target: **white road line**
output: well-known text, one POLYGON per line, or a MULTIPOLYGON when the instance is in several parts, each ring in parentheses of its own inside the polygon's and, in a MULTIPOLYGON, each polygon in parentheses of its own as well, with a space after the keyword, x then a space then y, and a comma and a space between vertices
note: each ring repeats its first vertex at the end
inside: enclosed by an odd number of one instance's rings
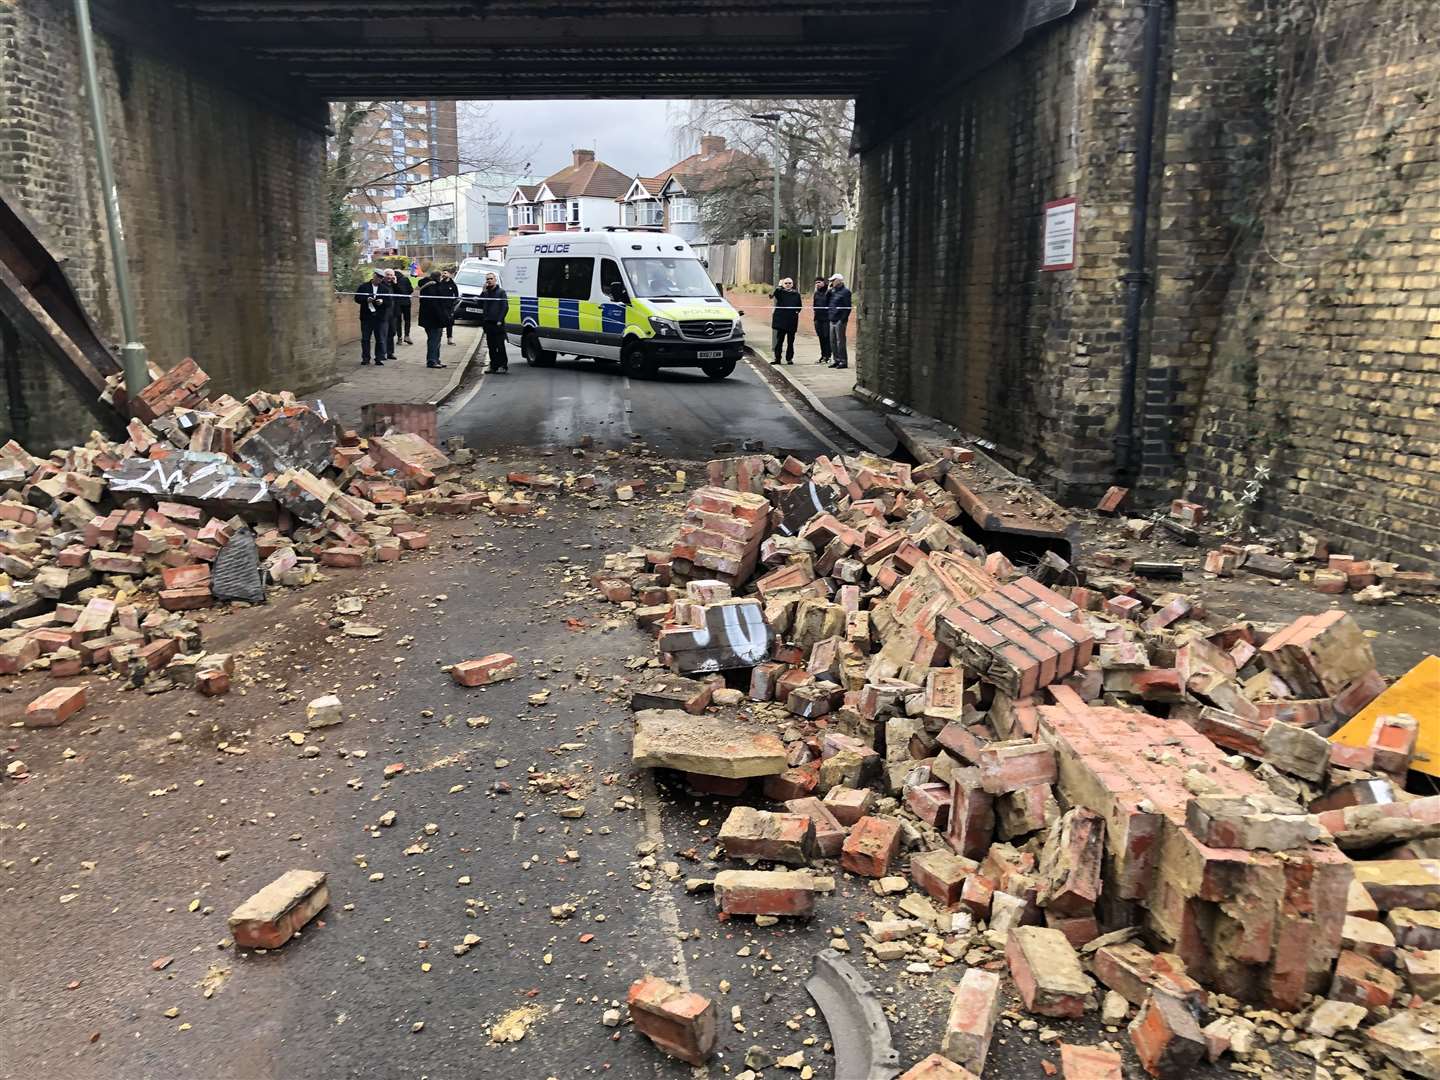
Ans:
MULTIPOLYGON (((679 940, 681 931, 678 908, 667 883, 658 883, 652 894, 658 902, 661 920, 669 941, 675 946, 674 960, 676 971, 676 982, 683 989, 691 989, 685 953, 685 943, 679 940)), ((655 845, 657 858, 665 849, 659 798, 651 769, 642 771, 641 792, 646 839, 655 845)), ((691 1074, 694 1080, 709 1080, 708 1066, 693 1067, 691 1074)))
POLYGON ((458 413, 478 394, 488 373, 483 367, 480 376, 475 384, 460 400, 448 405, 441 406, 442 410, 449 412, 458 413))
POLYGON ((843 455, 846 451, 831 439, 795 409, 791 403, 772 385, 750 357, 744 357, 745 362, 749 365, 759 381, 791 416, 812 434, 833 453, 843 455))
POLYGON ((631 395, 631 383, 628 375, 622 375, 623 399, 623 427, 627 440, 631 440, 634 433, 632 422, 633 405, 631 395))

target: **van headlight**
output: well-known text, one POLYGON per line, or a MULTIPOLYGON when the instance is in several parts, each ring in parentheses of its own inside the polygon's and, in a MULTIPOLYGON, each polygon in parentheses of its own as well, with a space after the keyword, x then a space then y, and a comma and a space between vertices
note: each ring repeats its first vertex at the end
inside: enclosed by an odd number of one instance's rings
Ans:
POLYGON ((743 321, 737 318, 733 324, 732 338, 743 340, 744 336, 743 321))
POLYGON ((678 326, 674 320, 653 316, 648 319, 657 336, 666 337, 679 337, 678 326))

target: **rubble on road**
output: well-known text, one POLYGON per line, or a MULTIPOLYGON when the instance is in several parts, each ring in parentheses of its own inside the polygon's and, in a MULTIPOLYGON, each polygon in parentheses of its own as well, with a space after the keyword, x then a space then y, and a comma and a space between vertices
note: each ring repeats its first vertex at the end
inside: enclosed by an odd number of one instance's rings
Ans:
MULTIPOLYGON (((756 454, 711 461, 668 547, 609 555, 591 579, 602 598, 631 610, 670 675, 647 672, 633 690, 635 765, 679 772, 690 789, 739 801, 721 827, 715 857, 801 869, 721 869, 713 881, 720 918, 810 916, 820 909, 815 875, 831 859, 855 882, 872 882, 878 913, 865 915, 864 962, 917 976, 965 963, 938 1056, 915 1065, 910 1076, 981 1074, 1007 973, 1027 1012, 1071 1019, 1103 1005, 1106 1024, 1123 1024, 1144 1069, 1162 1079, 1227 1055, 1248 1071, 1258 1024, 1305 1030, 1312 1058, 1343 1050, 1348 1068, 1388 1059, 1423 1075, 1437 1075, 1440 1047, 1424 1003, 1440 993, 1440 854, 1440 798, 1411 795, 1406 776, 1440 735, 1435 704, 1416 689, 1434 679, 1433 657, 1389 690, 1358 623, 1339 607, 1280 621, 1228 620, 1209 610, 1184 562, 1100 550, 1082 558, 1069 543, 1079 536, 1057 509, 1028 532, 1004 523, 1006 494, 1034 518, 1047 504, 1011 478, 1000 485, 964 447, 944 447, 916 467, 868 455, 801 462, 756 454), (979 525, 997 549, 986 551, 965 530, 979 525), (1388 696, 1423 715, 1384 708, 1388 696)), ((1322 541, 1302 534, 1284 548, 1224 541, 1203 557, 1206 576, 1252 573, 1290 587, 1369 589, 1379 581, 1408 596, 1435 592, 1429 575, 1328 554, 1322 541)), ((1166 515, 1115 522, 1135 539, 1152 533, 1197 546, 1219 530, 1199 505, 1176 500, 1166 515)), ((1119 1059, 1111 1047, 1061 1046, 1065 1076, 1119 1076, 1119 1059)), ((1113 488, 1101 510, 1115 513, 1128 493, 1113 488)))
POLYGON ((132 403, 125 441, 116 443, 94 432, 86 443, 36 458, 12 439, 0 451, 0 675, 45 668, 55 678, 108 667, 138 686, 154 677, 213 696, 227 692, 234 662, 226 655, 205 659, 196 611, 223 601, 264 602, 267 586, 302 586, 317 579, 320 567, 348 568, 396 559, 429 543, 419 518, 494 507, 493 492, 475 492, 443 475, 452 458, 416 434, 379 434, 367 439, 340 428, 320 401, 298 399, 289 392, 207 397, 208 376, 189 359, 156 377, 132 403))

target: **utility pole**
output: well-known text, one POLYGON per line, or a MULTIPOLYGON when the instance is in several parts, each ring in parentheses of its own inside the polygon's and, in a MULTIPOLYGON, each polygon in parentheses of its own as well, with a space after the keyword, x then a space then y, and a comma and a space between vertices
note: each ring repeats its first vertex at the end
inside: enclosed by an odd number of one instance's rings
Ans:
POLYGON ((779 123, 783 115, 777 112, 764 113, 750 114, 751 119, 765 123, 771 130, 773 171, 772 194, 772 285, 779 285, 781 258, 779 244, 780 210, 780 168, 779 123))
POLYGON ((128 254, 110 150, 107 125, 100 90, 88 0, 74 0, 84 82, 91 110, 97 164, 104 202, 124 339, 120 351, 127 397, 133 402, 149 381, 146 350, 139 338, 128 267, 128 254))

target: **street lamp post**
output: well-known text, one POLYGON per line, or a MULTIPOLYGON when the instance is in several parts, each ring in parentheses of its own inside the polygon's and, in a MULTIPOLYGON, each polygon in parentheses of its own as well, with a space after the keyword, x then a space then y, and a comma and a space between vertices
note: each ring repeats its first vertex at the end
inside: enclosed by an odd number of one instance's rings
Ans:
POLYGON ((772 194, 772 285, 777 285, 780 277, 779 222, 780 218, 780 183, 779 122, 782 118, 782 114, 775 112, 751 114, 749 118, 764 123, 770 128, 772 136, 772 153, 773 171, 772 194))

